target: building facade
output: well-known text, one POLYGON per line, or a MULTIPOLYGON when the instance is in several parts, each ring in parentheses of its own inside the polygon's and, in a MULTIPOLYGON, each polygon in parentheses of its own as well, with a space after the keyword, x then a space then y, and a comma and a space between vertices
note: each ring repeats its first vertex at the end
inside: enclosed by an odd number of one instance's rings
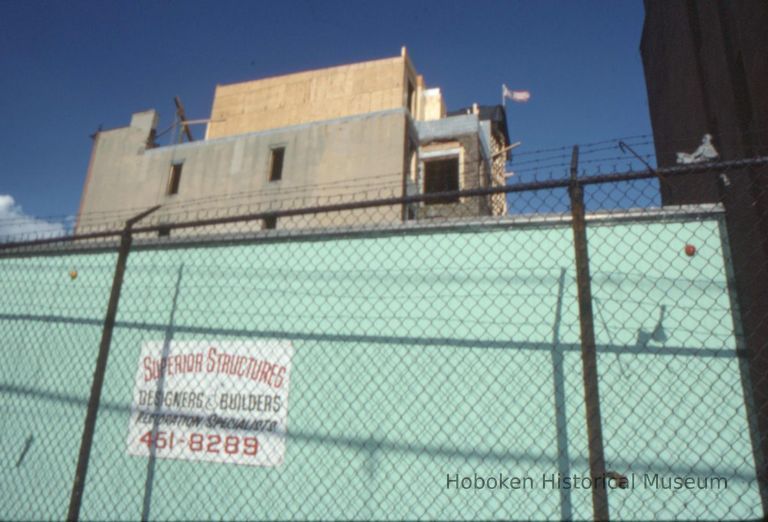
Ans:
MULTIPOLYGON (((158 219, 176 220, 183 208, 188 216, 203 209, 210 214, 235 213, 389 197, 504 185, 505 148, 509 145, 505 114, 500 106, 495 112, 477 106, 448 117, 440 88, 427 88, 403 47, 401 56, 233 84, 216 86, 204 140, 159 147, 156 142, 158 116, 155 110, 134 113, 129 126, 96 134, 78 217, 78 231, 97 224, 117 210, 136 211, 160 204, 158 219)), ((449 197, 415 205, 388 208, 365 218, 379 222, 506 214, 504 197, 463 199, 449 197)), ((287 218, 260 223, 263 228, 293 228, 307 224, 287 218)), ((362 217, 348 211, 333 224, 354 226, 362 217)))
MULTIPOLYGON (((716 149, 724 160, 752 157, 768 151, 768 62, 768 30, 768 4, 761 0, 747 0, 736 2, 701 2, 682 0, 645 0, 645 21, 640 48, 645 74, 658 166, 675 165, 677 152, 692 151, 698 147, 704 134, 711 134, 716 149)), ((721 201, 720 177, 715 173, 678 177, 661 185, 662 196, 664 204, 679 204, 721 201)), ((764 186, 758 191, 765 193, 764 186)))
MULTIPOLYGON (((675 165, 677 153, 695 150, 705 134, 709 134, 721 160, 734 160, 768 155, 768 4, 763 0, 745 0, 737 2, 700 2, 693 0, 645 0, 645 21, 640 49, 644 66, 657 160, 660 167, 675 165)), ((764 508, 768 503, 768 358, 768 189, 768 168, 761 166, 723 172, 713 171, 669 178, 660 184, 663 205, 718 203, 724 206, 731 263, 738 297, 737 327, 740 345, 749 360, 749 378, 752 385, 757 439, 754 444, 760 454, 755 454, 764 508)))

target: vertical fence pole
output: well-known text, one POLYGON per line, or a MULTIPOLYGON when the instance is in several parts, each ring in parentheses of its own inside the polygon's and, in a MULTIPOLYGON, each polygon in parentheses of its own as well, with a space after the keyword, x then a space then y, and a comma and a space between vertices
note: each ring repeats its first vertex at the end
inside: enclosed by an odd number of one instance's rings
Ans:
POLYGON ((595 520, 608 520, 609 516, 607 495, 606 476, 601 420, 595 340, 588 252, 586 230, 583 188, 578 179, 578 162, 579 150, 577 145, 573 147, 570 174, 570 199, 571 203, 578 295, 581 347, 586 408, 590 471, 592 483, 593 516, 595 520))
POLYGON ((132 241, 132 225, 160 207, 156 206, 132 218, 127 221, 122 233, 108 306, 104 322, 101 341, 93 377, 91 391, 86 414, 78 459, 68 512, 67 520, 72 521, 78 520, 86 478, 90 454, 107 364, 124 274, 132 241))

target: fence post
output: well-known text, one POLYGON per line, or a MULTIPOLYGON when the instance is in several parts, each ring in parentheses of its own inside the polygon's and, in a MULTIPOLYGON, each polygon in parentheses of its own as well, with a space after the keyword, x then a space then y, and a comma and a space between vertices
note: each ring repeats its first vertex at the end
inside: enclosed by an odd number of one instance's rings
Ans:
POLYGON ((593 516, 595 520, 609 520, 609 515, 606 481, 606 472, 602 433, 595 340, 588 252, 586 230, 583 188, 578 179, 578 164, 579 148, 575 145, 572 152, 569 193, 571 203, 578 295, 581 348, 588 437, 590 471, 592 486, 593 516))
POLYGON ((121 237, 115 271, 107 310, 104 322, 101 341, 93 377, 91 391, 86 414, 78 459, 68 512, 67 521, 78 521, 95 427, 109 354, 109 350, 117 312, 123 278, 132 241, 132 226, 138 221, 160 208, 159 204, 126 221, 121 237))

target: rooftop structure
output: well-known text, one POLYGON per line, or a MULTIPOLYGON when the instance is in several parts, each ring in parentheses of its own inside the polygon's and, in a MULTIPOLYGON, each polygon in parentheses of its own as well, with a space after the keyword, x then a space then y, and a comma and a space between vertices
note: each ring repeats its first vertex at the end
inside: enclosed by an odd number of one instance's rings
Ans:
MULTIPOLYGON (((473 107, 448 116, 440 88, 427 88, 403 47, 401 56, 238 83, 216 86, 204 140, 159 147, 156 142, 158 115, 154 109, 133 114, 130 126, 97 133, 78 215, 78 229, 101 223, 104 215, 161 205, 157 219, 175 220, 180 211, 246 212, 294 205, 311 206, 331 197, 337 202, 504 185, 504 167, 509 140, 503 107, 473 107)), ((507 213, 503 195, 469 201, 451 197, 379 213, 377 219, 383 222, 485 215, 501 215, 507 213)), ((299 226, 288 219, 260 223, 262 228, 288 228, 299 226)), ((351 212, 339 217, 338 225, 353 225, 357 217, 351 212)))

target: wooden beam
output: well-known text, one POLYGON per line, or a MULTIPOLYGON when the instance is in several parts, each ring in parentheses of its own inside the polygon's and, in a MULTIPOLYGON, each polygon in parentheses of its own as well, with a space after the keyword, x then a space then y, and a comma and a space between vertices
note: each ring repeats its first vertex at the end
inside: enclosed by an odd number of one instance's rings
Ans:
POLYGON ((519 141, 518 141, 493 154, 492 153, 492 158, 505 153, 523 144, 519 141))
POLYGON ((188 141, 192 142, 194 139, 191 133, 188 123, 186 119, 184 107, 179 97, 175 95, 174 100, 177 110, 177 115, 187 137, 188 141))

